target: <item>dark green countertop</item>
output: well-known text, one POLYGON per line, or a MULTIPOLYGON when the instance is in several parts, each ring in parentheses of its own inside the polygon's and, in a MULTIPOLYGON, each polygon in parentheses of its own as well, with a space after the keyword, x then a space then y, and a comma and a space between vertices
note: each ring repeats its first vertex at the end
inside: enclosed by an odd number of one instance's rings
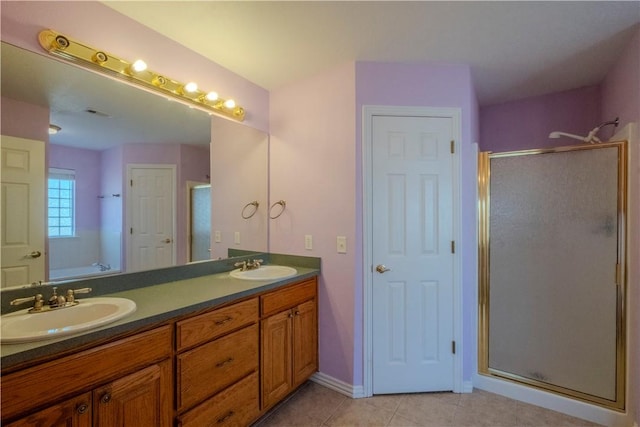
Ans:
POLYGON ((298 272, 295 276, 279 280, 249 281, 230 277, 228 271, 146 286, 109 293, 105 293, 100 296, 128 298, 136 303, 137 307, 135 312, 122 319, 92 330, 64 337, 28 343, 4 344, 0 346, 0 361, 3 370, 19 364, 27 363, 31 360, 49 357, 62 352, 67 352, 76 347, 85 347, 94 342, 103 342, 107 339, 152 326, 175 318, 218 306, 229 302, 278 288, 294 282, 320 275, 320 268, 302 266, 294 265, 298 272))

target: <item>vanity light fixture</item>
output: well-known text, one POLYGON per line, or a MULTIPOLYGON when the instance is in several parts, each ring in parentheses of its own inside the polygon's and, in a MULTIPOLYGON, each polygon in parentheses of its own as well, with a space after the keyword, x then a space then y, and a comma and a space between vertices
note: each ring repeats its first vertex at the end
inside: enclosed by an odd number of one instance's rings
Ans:
POLYGON ((42 30, 38 36, 40 44, 45 50, 51 54, 84 67, 95 69, 125 81, 136 84, 160 93, 189 103, 202 108, 240 121, 244 120, 245 110, 236 104, 232 99, 221 99, 216 92, 208 92, 199 90, 196 82, 182 83, 155 72, 147 69, 147 64, 140 59, 132 63, 80 43, 52 30, 42 30))
POLYGON ((61 129, 61 127, 50 123, 48 131, 49 135, 53 135, 58 133, 61 129))

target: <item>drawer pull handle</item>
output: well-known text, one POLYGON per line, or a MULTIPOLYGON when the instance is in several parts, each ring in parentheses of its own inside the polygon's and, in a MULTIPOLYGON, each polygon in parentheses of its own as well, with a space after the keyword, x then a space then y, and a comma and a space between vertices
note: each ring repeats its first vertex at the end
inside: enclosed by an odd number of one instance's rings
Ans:
POLYGON ((220 424, 224 423, 226 421, 235 414, 234 411, 229 411, 225 416, 217 420, 217 423, 220 424))
POLYGON ((295 313, 293 313, 297 316, 300 315, 300 311, 295 311, 295 313))
POLYGON ((102 403, 106 404, 110 402, 111 398, 111 394, 110 393, 106 393, 102 396, 101 401, 102 403))
POLYGON ((293 313, 289 312, 288 317, 291 318, 294 316, 293 313))
POLYGON ((230 357, 225 360, 216 364, 216 367, 221 367, 225 365, 234 361, 234 359, 230 357))
POLYGON ((225 319, 219 320, 214 323, 217 325, 222 325, 229 322, 229 321, 233 320, 232 317, 226 317, 225 319))
POLYGON ((82 403, 77 406, 76 410, 78 414, 82 415, 86 413, 89 407, 87 403, 82 403))

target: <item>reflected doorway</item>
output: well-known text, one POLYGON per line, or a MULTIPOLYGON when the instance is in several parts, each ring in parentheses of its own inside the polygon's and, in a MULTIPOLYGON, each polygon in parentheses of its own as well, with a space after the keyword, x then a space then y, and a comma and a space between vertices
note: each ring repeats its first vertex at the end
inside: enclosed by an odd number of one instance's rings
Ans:
POLYGON ((211 213, 211 188, 210 184, 198 183, 190 183, 189 187, 189 242, 189 262, 201 261, 210 259, 210 255, 211 251, 210 247, 211 213))

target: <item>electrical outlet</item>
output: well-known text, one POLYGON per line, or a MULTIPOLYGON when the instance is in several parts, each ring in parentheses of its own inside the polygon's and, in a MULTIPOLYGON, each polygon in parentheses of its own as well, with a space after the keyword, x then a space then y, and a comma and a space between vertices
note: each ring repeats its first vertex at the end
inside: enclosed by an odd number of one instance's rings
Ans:
POLYGON ((343 253, 341 254, 347 253, 347 241, 345 236, 337 236, 337 253, 343 253))
POLYGON ((234 243, 237 245, 241 244, 240 243, 240 233, 241 232, 238 231, 234 232, 234 243))
POLYGON ((217 229, 214 233, 214 240, 216 243, 220 243, 222 241, 221 236, 221 232, 218 230, 217 229))
POLYGON ((305 235, 304 238, 305 249, 308 250, 312 250, 313 246, 312 235, 305 235))

